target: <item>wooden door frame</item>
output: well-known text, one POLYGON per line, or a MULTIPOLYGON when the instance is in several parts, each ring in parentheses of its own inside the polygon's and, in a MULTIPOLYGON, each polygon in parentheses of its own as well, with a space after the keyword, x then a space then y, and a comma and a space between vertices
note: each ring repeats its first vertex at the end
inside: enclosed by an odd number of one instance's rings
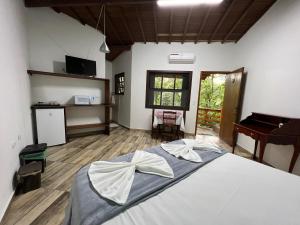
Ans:
POLYGON ((202 80, 201 78, 203 75, 210 74, 208 75, 213 74, 224 74, 226 75, 232 72, 230 71, 201 71, 200 74, 200 78, 198 91, 197 106, 196 116, 195 129, 194 133, 195 137, 197 134, 197 128, 198 118, 199 104, 200 100, 201 84, 201 80, 202 80))

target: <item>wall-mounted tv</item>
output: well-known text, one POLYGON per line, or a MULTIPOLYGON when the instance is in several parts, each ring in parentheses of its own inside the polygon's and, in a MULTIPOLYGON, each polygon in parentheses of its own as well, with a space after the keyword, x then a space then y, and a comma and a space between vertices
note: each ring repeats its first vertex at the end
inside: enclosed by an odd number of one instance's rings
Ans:
POLYGON ((89 60, 75 57, 66 55, 65 57, 66 63, 66 71, 67 73, 84 75, 91 76, 96 76, 96 61, 89 60))

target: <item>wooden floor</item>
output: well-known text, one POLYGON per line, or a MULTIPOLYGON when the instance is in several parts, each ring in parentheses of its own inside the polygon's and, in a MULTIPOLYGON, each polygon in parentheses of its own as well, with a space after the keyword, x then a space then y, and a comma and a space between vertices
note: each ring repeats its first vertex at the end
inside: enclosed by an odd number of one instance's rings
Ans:
MULTIPOLYGON (((110 136, 104 135, 98 135, 74 139, 65 145, 56 147, 49 148, 47 160, 48 163, 44 174, 42 174, 42 186, 40 189, 21 195, 13 197, 9 207, 0 225, 28 225, 26 224, 41 225, 45 224, 57 225, 62 224, 65 208, 68 202, 69 192, 71 187, 74 174, 83 166, 94 161, 101 160, 107 160, 126 153, 140 149, 144 149, 150 146, 158 145, 160 141, 151 138, 150 133, 143 131, 129 130, 120 127, 112 130, 110 136)), ((196 138, 207 142, 211 142, 219 144, 225 149, 230 150, 229 146, 220 141, 217 137, 210 135, 197 135, 196 138)), ((245 157, 251 157, 246 152, 237 151, 245 157)), ((194 138, 192 135, 186 138, 194 138)))

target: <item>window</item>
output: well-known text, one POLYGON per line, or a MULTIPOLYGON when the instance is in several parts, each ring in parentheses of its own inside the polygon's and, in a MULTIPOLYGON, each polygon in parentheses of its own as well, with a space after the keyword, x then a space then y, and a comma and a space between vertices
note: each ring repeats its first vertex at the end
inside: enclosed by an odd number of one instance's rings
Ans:
POLYGON ((115 77, 115 94, 118 95, 124 95, 125 89, 125 74, 123 73, 119 73, 121 74, 116 74, 115 77))
POLYGON ((146 99, 146 108, 174 109, 189 110, 190 100, 190 96, 192 77, 192 72, 186 71, 147 71, 146 99))

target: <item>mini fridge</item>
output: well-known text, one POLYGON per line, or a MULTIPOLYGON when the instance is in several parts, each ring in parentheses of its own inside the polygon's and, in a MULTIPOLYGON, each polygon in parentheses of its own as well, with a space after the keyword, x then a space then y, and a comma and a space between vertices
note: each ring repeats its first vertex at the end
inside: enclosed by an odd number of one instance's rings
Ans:
POLYGON ((62 106, 33 106, 32 108, 33 112, 33 116, 35 143, 39 144, 42 143, 47 143, 47 146, 52 146, 64 144, 66 143, 66 129, 65 112, 65 108, 62 106))

